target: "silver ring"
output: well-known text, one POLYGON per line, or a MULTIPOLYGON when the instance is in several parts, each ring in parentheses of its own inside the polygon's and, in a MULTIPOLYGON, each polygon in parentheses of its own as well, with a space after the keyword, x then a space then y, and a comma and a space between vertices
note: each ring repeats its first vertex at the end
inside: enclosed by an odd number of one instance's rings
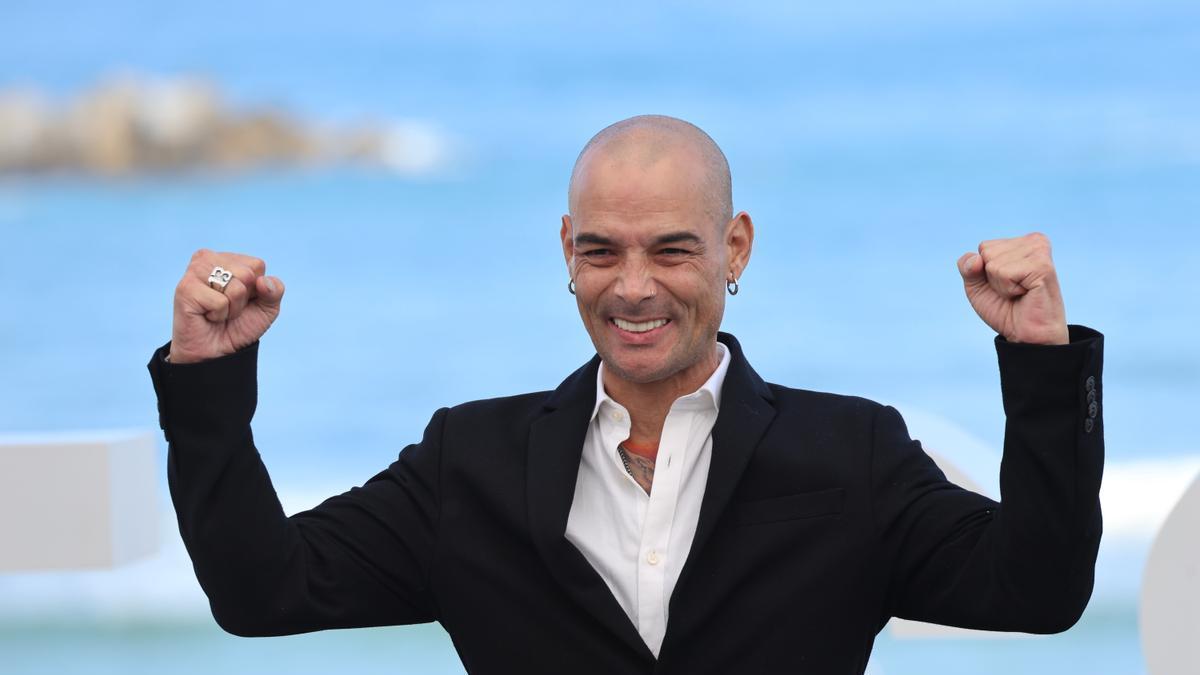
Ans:
POLYGON ((214 289, 224 293, 227 286, 233 276, 232 273, 219 266, 215 266, 209 276, 208 281, 209 286, 214 289))

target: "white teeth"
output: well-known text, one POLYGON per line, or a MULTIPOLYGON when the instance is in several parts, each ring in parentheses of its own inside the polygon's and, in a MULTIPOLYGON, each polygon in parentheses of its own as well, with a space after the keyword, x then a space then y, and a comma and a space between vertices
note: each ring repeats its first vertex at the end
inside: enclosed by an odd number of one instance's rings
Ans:
POLYGON ((632 332, 645 332, 657 328, 669 322, 665 319, 659 319, 643 322, 632 322, 618 318, 614 318, 613 321, 621 329, 632 332))

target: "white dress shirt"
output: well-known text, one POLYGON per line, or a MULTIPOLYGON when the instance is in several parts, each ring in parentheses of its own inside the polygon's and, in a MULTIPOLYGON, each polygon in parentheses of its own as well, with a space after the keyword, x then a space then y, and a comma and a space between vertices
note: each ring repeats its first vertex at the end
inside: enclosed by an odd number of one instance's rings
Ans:
POLYGON ((597 377, 595 405, 584 442, 580 466, 566 530, 566 538, 577 547, 606 583, 656 658, 664 638, 670 597, 692 544, 710 466, 712 444, 711 431, 717 417, 721 393, 730 358, 728 348, 718 342, 719 366, 698 390, 675 400, 665 420, 655 463, 651 492, 648 496, 626 470, 616 447, 630 437, 629 411, 607 395, 603 385, 604 365, 600 366, 597 377))

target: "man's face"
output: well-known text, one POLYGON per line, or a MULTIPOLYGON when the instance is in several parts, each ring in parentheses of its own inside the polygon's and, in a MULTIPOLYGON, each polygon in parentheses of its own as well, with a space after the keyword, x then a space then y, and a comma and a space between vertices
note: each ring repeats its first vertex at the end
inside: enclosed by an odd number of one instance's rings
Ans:
POLYGON ((725 283, 732 258, 742 264, 749 251, 748 218, 742 213, 730 223, 708 211, 697 171, 702 163, 681 150, 651 163, 626 162, 603 155, 586 158, 577 175, 571 215, 563 217, 562 241, 569 268, 576 285, 576 297, 581 316, 598 353, 613 374, 633 383, 655 382, 674 377, 690 382, 698 372, 715 366, 714 340, 723 315, 725 283))

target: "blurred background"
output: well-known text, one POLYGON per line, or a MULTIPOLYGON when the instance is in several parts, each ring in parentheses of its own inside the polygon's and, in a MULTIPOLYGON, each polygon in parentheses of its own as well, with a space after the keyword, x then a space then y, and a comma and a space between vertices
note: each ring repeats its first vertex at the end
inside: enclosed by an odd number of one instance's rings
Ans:
MULTIPOLYGON (((862 2, 843 7, 789 3, 646 2, 243 3, 8 1, 0 12, 0 433, 158 427, 146 362, 170 336, 171 296, 191 253, 199 246, 257 254, 289 285, 282 316, 262 343, 256 441, 289 513, 367 480, 417 438, 435 408, 478 398, 551 388, 593 353, 570 296, 557 236, 571 164, 588 137, 611 122, 642 112, 675 115, 700 125, 724 148, 733 169, 735 208, 749 211, 757 226, 756 252, 724 320, 763 377, 786 385, 868 396, 959 429, 998 454, 1004 430, 992 336, 964 300, 954 260, 983 240, 1040 230, 1051 237, 1070 319, 1106 333, 1105 419, 1110 476, 1123 486, 1119 503, 1108 498, 1096 593, 1080 625, 1064 635, 994 640, 879 637, 869 673, 1144 673, 1135 608, 1147 549, 1166 509, 1200 467, 1195 429, 1200 369, 1197 265, 1200 261, 1200 6, 1193 2, 862 2)), ((114 570, 0 573, 0 673, 326 672, 462 673, 449 639, 438 626, 370 629, 251 641, 225 635, 213 624, 178 537, 161 470, 163 548, 154 556, 114 570)))

